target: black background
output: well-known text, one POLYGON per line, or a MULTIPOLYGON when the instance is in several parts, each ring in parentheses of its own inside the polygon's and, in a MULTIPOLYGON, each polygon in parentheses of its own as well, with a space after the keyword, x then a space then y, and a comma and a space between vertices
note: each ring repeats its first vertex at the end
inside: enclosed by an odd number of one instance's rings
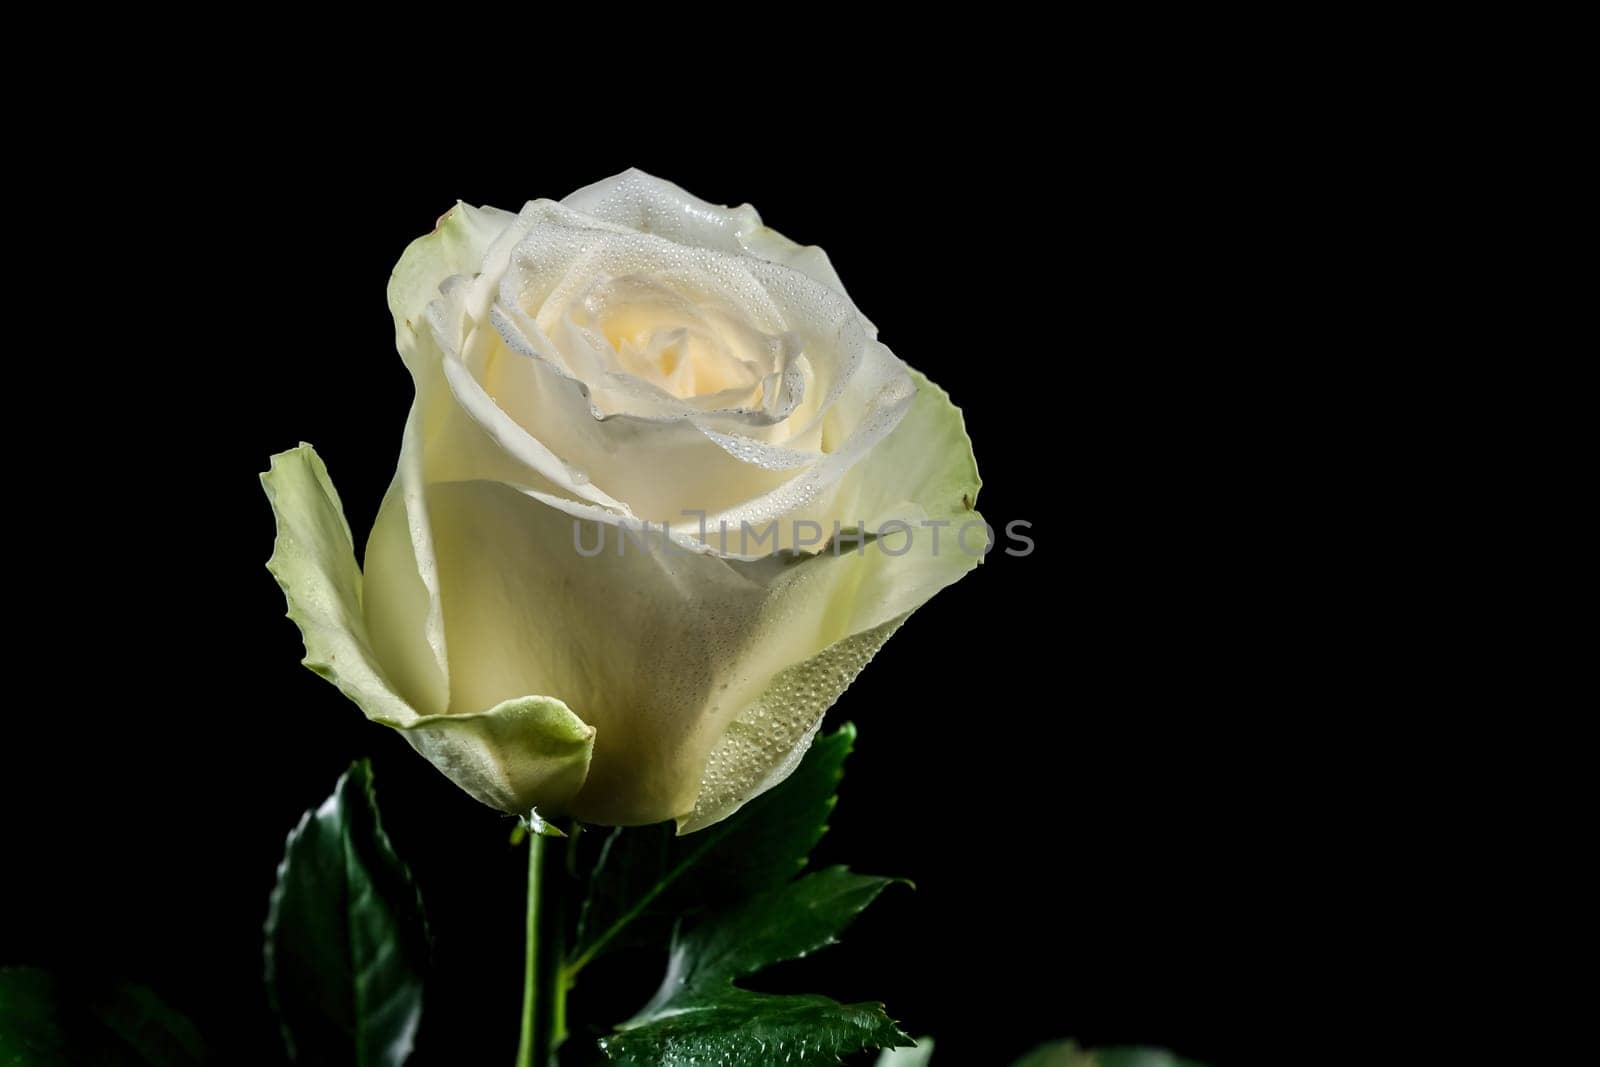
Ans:
MULTIPOLYGON (((40 627, 13 645, 15 671, 38 695, 13 701, 6 759, 7 855, 0 960, 124 974, 149 984, 195 1018, 228 1063, 276 1054, 260 980, 260 927, 284 834, 355 756, 372 755, 388 829, 421 884, 438 944, 418 1063, 508 1062, 515 1040, 521 957, 521 857, 508 847, 509 820, 476 804, 299 663, 301 644, 268 573, 273 522, 256 478, 270 454, 306 439, 324 456, 360 543, 392 473, 411 386, 393 346, 383 287, 399 251, 457 199, 514 208, 637 165, 716 203, 752 202, 784 234, 823 247, 889 347, 945 387, 964 411, 984 482, 978 506, 992 523, 1030 520, 1036 553, 990 560, 916 614, 829 715, 861 730, 821 859, 914 879, 870 910, 835 949, 785 969, 775 981, 848 999, 883 999, 911 1033, 936 1035, 943 1064, 998 1064, 1045 1037, 1160 1044, 1224 1066, 1276 1062, 1317 915, 1292 903, 1309 873, 1288 861, 1301 833, 1283 793, 1307 745, 1273 725, 1287 698, 1274 673, 1292 651, 1253 560, 1275 531, 1239 517, 1272 482, 1239 475, 1267 417, 1240 404, 1224 296, 1236 189, 1217 173, 1230 148, 1175 101, 1161 125, 1075 122, 1005 133, 954 121, 931 138, 897 130, 891 115, 781 136, 581 143, 566 131, 529 126, 476 144, 455 134, 378 135, 347 119, 262 121, 245 137, 152 146, 152 160, 184 153, 157 206, 117 212, 74 263, 88 278, 47 407, 66 394, 75 415, 32 439, 41 454, 64 436, 71 475, 35 497, 28 471, 13 491, 51 518, 23 555, 71 591, 35 601, 40 627), (141 297, 99 297, 111 278, 141 297)), ((660 961, 612 976, 618 996, 648 993, 660 961)))

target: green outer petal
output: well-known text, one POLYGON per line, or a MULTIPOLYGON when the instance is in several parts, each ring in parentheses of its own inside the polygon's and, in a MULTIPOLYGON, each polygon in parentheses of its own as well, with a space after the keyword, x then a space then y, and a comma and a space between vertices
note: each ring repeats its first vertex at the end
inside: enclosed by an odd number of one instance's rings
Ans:
POLYGON ((973 511, 982 484, 961 409, 953 404, 948 393, 915 368, 907 367, 918 394, 912 409, 892 434, 851 473, 852 483, 845 488, 854 499, 841 499, 839 506, 854 517, 869 519, 901 517, 915 524, 918 517, 907 512, 919 507, 928 519, 950 518, 953 524, 944 536, 952 538, 961 522, 982 518, 973 511))
POLYGON ((559 802, 545 799, 535 804, 524 803, 529 796, 571 798, 582 785, 588 772, 596 730, 583 722, 561 700, 543 696, 529 696, 507 701, 485 712, 465 715, 438 715, 419 718, 405 731, 406 739, 431 762, 480 801, 503 810, 522 813, 535 806, 548 807, 559 802))
MULTIPOLYGON (((867 520, 873 530, 889 518, 901 518, 915 527, 922 520, 948 520, 950 525, 940 530, 940 553, 933 555, 931 529, 915 529, 910 552, 890 557, 879 543, 867 546, 863 555, 823 553, 793 565, 777 584, 794 581, 803 610, 785 595, 774 599, 783 608, 776 625, 794 627, 803 618, 816 620, 827 644, 813 657, 775 673, 760 694, 746 703, 712 747, 693 812, 678 819, 678 833, 691 833, 729 816, 748 800, 783 781, 802 758, 828 709, 914 609, 979 564, 979 557, 965 554, 957 538, 962 523, 983 521, 973 508, 981 483, 961 414, 944 391, 912 368, 918 398, 899 426, 854 469, 841 489, 839 514, 867 520)), ((891 532, 891 548, 898 549, 903 533, 891 532)), ((971 530, 966 543, 977 545, 971 530)))
POLYGON ((558 809, 578 790, 587 775, 595 731, 557 699, 541 696, 520 696, 475 714, 421 716, 396 691, 371 650, 362 611, 362 575, 356 565, 350 531, 325 466, 309 444, 276 455, 261 479, 277 520, 277 539, 268 567, 285 593, 289 617, 299 627, 306 648, 305 665, 334 684, 372 720, 402 730, 410 743, 471 796, 503 810, 522 813, 535 806, 558 809))
POLYGON ((287 596, 289 618, 300 628, 306 652, 303 664, 335 685, 372 720, 403 729, 419 716, 397 692, 379 666, 369 644, 361 606, 363 578, 354 558, 351 533, 337 493, 319 456, 308 443, 274 456, 261 480, 277 520, 277 538, 267 567, 287 596))
POLYGON ((452 275, 474 275, 480 270, 488 247, 517 216, 513 213, 491 207, 476 208, 459 202, 438 219, 433 231, 411 242, 404 251, 392 272, 387 289, 388 304, 395 324, 397 348, 415 374, 417 369, 413 364, 414 336, 425 335, 428 328, 422 316, 428 305, 439 296, 439 286, 452 275))

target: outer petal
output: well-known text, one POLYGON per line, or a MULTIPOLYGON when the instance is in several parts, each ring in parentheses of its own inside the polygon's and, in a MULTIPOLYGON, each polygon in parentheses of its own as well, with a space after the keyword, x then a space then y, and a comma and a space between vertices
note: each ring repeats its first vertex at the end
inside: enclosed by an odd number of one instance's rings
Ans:
POLYGON ((590 764, 595 732, 558 699, 529 695, 504 702, 484 712, 461 715, 438 715, 419 718, 406 729, 407 740, 426 758, 479 801, 508 812, 526 813, 530 807, 561 811, 583 785, 590 764))
MULTIPOLYGON (((467 710, 531 691, 557 695, 598 729, 590 775, 570 809, 585 821, 628 825, 677 818, 684 833, 708 825, 788 775, 809 743, 825 711, 911 611, 976 565, 978 557, 961 552, 950 529, 935 554, 928 529, 918 529, 909 553, 870 544, 862 551, 800 558, 788 553, 750 562, 664 548, 658 533, 644 544, 620 542, 618 529, 601 519, 577 519, 546 495, 479 480, 430 486, 451 660, 452 710, 467 710)), ((850 505, 911 516, 973 520, 977 478, 958 413, 940 390, 918 377, 922 388, 901 426, 864 460, 846 488, 850 505)))
POLYGON ((428 520, 422 466, 421 403, 414 404, 405 427, 397 472, 382 502, 366 545, 363 607, 372 649, 399 691, 413 707, 425 714, 443 713, 448 705, 448 668, 431 527, 428 520))
POLYGON ((680 834, 700 829, 730 815, 751 798, 784 780, 799 762, 828 709, 910 612, 980 563, 982 542, 974 529, 966 539, 974 554, 964 551, 957 533, 962 524, 983 522, 973 507, 981 484, 960 413, 943 390, 912 369, 918 395, 910 413, 853 472, 841 495, 843 513, 865 518, 873 531, 892 518, 912 525, 908 551, 897 555, 907 534, 892 531, 857 555, 845 547, 839 556, 827 552, 787 567, 779 583, 791 586, 773 598, 766 614, 770 626, 813 631, 819 652, 774 674, 728 725, 710 753, 694 811, 679 819, 680 834), (923 521, 948 521, 935 553, 930 529, 917 525, 923 521))
POLYGON ((335 684, 373 720, 403 730, 409 742, 468 793, 503 810, 522 812, 532 807, 560 810, 584 782, 593 748, 594 731, 557 699, 522 695, 471 715, 421 715, 403 698, 374 655, 362 611, 363 584, 339 498, 318 455, 304 444, 274 457, 262 480, 277 520, 277 539, 268 567, 286 594, 290 617, 300 628, 306 647, 305 665, 335 684))
POLYGON ((560 698, 597 731, 588 780, 569 810, 583 820, 611 825, 651 824, 691 810, 706 754, 716 735, 723 685, 744 660, 766 589, 713 555, 663 547, 659 531, 623 545, 617 526, 593 519, 575 519, 548 497, 492 481, 467 481, 430 485, 452 677, 452 713, 484 707, 520 693, 541 692, 560 698))
POLYGON ((633 168, 585 187, 564 198, 563 204, 596 218, 644 232, 659 234, 682 244, 748 254, 794 269, 842 294, 846 290, 822 248, 801 245, 763 224, 755 208, 747 203, 734 208, 712 204, 667 181, 633 168))
POLYGON ((407 420, 398 467, 367 542, 367 571, 378 576, 367 591, 364 604, 371 645, 397 690, 414 708, 429 714, 444 711, 448 701, 447 659, 424 488, 423 459, 423 395, 439 378, 438 360, 426 311, 450 277, 477 274, 494 239, 508 228, 517 216, 493 207, 476 208, 460 202, 440 216, 433 231, 409 244, 391 274, 387 294, 395 326, 397 347, 412 374, 419 397, 407 420))
POLYGON ((890 436, 854 470, 834 503, 841 513, 867 519, 875 528, 882 520, 897 517, 915 523, 919 510, 928 520, 950 518, 953 532, 963 523, 982 520, 973 509, 982 483, 962 415, 946 391, 914 368, 907 368, 917 393, 912 411, 890 436))
MULTIPOLYGON (((521 216, 490 207, 478 208, 459 203, 440 217, 433 232, 410 243, 391 275, 387 293, 400 352, 413 377, 417 397, 406 422, 397 471, 367 541, 365 613, 371 646, 398 692, 421 714, 443 713, 449 704, 449 672, 426 485, 438 477, 501 477, 559 491, 559 486, 517 463, 497 441, 494 424, 485 427, 472 417, 472 405, 454 399, 449 382, 462 341, 488 306, 481 296, 492 292, 524 225, 521 216)), ((558 460, 546 455, 542 467, 560 482, 568 475, 558 460)), ((467 378, 473 397, 482 392, 467 378)))
MULTIPOLYGON (((406 302, 424 295, 391 285, 391 304, 400 345, 415 383, 428 482, 461 478, 489 478, 546 491, 573 500, 626 511, 618 502, 594 486, 578 466, 553 453, 543 437, 517 425, 489 393, 465 361, 478 333, 494 334, 489 319, 492 297, 522 236, 543 216, 545 202, 532 202, 516 217, 497 212, 508 220, 482 252, 475 276, 446 275, 419 314, 407 315, 406 302)), ((404 258, 423 260, 430 269, 397 269, 395 279, 426 276, 429 281, 454 265, 449 244, 435 238, 452 233, 448 217, 439 233, 412 243, 404 258)), ((485 228, 473 231, 480 243, 485 228)))
POLYGON ((277 535, 267 567, 286 594, 289 618, 300 628, 306 651, 304 665, 328 680, 359 705, 370 719, 400 728, 417 718, 414 710, 396 691, 386 673, 378 666, 369 644, 361 608, 362 578, 354 560, 350 530, 326 468, 311 446, 303 443, 299 447, 273 456, 269 470, 260 476, 277 522, 277 535))
POLYGON ((395 325, 397 347, 414 374, 418 338, 426 334, 425 311, 429 303, 438 298, 441 285, 453 275, 475 275, 481 270, 487 251, 496 238, 517 218, 515 214, 492 207, 476 208, 459 202, 439 218, 432 232, 413 241, 403 252, 392 273, 388 286, 388 302, 395 325))
POLYGON ((661 236, 681 245, 738 254, 745 251, 738 234, 762 227, 756 210, 748 204, 733 208, 713 204, 691 194, 674 184, 632 167, 626 171, 577 190, 563 199, 562 204, 582 214, 634 231, 661 236))
MULTIPOLYGON (((826 418, 838 417, 838 443, 818 461, 799 471, 770 492, 744 499, 730 508, 709 515, 706 522, 713 528, 725 523, 730 530, 739 530, 744 523, 756 529, 775 521, 779 523, 778 547, 791 548, 798 520, 814 521, 826 528, 836 516, 846 528, 851 520, 868 517, 855 510, 839 511, 839 502, 855 502, 855 493, 842 490, 849 471, 869 459, 914 406, 918 393, 909 368, 875 340, 866 346, 861 364, 826 418)), ((909 486, 915 484, 900 477, 890 468, 880 468, 880 477, 909 486)))

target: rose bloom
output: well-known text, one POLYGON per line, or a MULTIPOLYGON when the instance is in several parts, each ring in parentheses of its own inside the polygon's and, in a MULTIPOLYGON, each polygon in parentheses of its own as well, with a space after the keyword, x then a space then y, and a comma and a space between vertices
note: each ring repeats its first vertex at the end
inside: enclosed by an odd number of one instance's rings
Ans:
POLYGON ((943 391, 894 356, 846 294, 826 255, 765 227, 753 207, 721 208, 635 170, 555 200, 532 200, 519 213, 458 205, 403 253, 387 289, 399 349, 416 387, 395 475, 367 541, 363 572, 329 474, 309 445, 277 455, 263 480, 279 523, 272 569, 306 642, 306 662, 480 801, 513 813, 569 814, 585 821, 626 826, 675 819, 683 833, 714 823, 786 777, 804 754, 827 709, 913 610, 979 563, 981 536, 955 534, 972 522, 979 478, 960 414, 943 391))

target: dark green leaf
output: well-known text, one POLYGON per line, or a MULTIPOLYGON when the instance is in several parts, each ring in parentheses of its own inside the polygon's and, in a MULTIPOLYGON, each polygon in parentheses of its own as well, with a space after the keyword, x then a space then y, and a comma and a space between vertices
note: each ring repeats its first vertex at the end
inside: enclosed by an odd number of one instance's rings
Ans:
POLYGON ((74 981, 30 967, 0 967, 0 1063, 10 1067, 32 1067, 36 1065, 131 1065, 157 1067, 201 1064, 205 1059, 205 1049, 193 1025, 146 988, 124 981, 74 981))
POLYGON ((1080 1049, 1077 1043, 1069 1040, 1049 1043, 1035 1049, 1014 1063, 1013 1067, 1202 1067, 1192 1061, 1180 1059, 1162 1050, 1130 1048, 1099 1049, 1090 1051, 1080 1049))
POLYGON ((405 865, 396 856, 380 823, 368 763, 360 760, 341 777, 332 796, 304 818, 289 836, 266 926, 266 979, 290 1054, 296 1062, 326 1064, 398 1065, 409 1055, 420 1016, 427 935, 419 898, 405 865))
POLYGON ((726 993, 689 1006, 685 1014, 660 1020, 646 1029, 619 1032, 601 1040, 601 1046, 614 1061, 638 1067, 653 1067, 691 1063, 741 1065, 788 1064, 837 1066, 842 1054, 862 1049, 888 1048, 909 1042, 878 1003, 841 1004, 822 996, 759 994, 730 987, 726 993))
POLYGON ((825 831, 845 759, 854 742, 855 728, 847 723, 833 734, 818 738, 790 778, 722 822, 684 837, 674 837, 672 824, 612 831, 592 872, 569 968, 573 973, 605 950, 653 938, 665 942, 676 920, 782 885, 799 872, 812 848, 825 831))
POLYGON ((801 957, 836 942, 835 935, 876 898, 894 879, 856 874, 837 865, 809 875, 697 927, 674 945, 676 987, 662 991, 675 996, 680 991, 713 986, 756 972, 772 964, 801 957))
POLYGON ((601 1043, 612 1059, 635 1064, 701 1063, 837 1063, 840 1055, 866 1048, 891 1047, 910 1043, 878 1003, 843 1005, 821 996, 778 996, 742 990, 732 982, 774 963, 797 958, 835 942, 836 935, 893 880, 860 875, 837 866, 805 877, 736 906, 704 922, 674 941, 664 982, 649 1005, 601 1043))

